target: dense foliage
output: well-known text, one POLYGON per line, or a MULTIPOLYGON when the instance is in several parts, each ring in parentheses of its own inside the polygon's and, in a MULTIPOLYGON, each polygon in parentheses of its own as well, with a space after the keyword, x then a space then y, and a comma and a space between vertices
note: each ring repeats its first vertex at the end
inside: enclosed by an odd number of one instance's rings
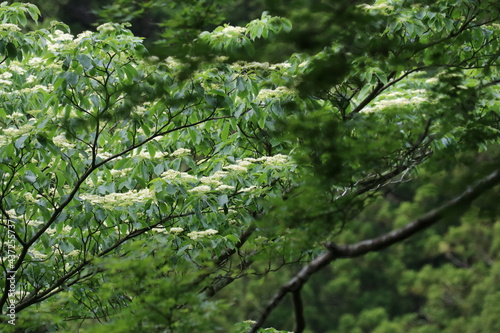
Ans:
POLYGON ((494 310, 500 304, 498 254, 500 232, 494 186, 498 183, 500 116, 498 82, 499 12, 493 1, 378 1, 371 3, 297 1, 260 4, 270 11, 240 27, 226 23, 202 33, 204 27, 224 21, 220 9, 232 1, 215 2, 212 8, 195 1, 179 6, 176 1, 145 2, 138 10, 131 1, 115 1, 99 13, 108 19, 139 18, 147 6, 172 6, 152 54, 124 23, 105 23, 75 36, 61 21, 35 28, 40 12, 34 4, 4 3, 0 6, 0 187, 2 294, 0 300, 7 331, 157 332, 258 331, 269 315, 274 328, 316 332, 492 332, 500 326, 494 310), (288 294, 292 295, 294 310, 275 306, 288 294), (441 220, 445 221, 417 235, 411 243, 401 241, 441 220), (343 260, 393 245, 390 249, 351 260, 343 260))

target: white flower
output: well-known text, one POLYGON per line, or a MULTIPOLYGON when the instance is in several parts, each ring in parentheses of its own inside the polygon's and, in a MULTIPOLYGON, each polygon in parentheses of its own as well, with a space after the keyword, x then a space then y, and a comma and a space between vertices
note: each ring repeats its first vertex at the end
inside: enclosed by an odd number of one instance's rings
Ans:
MULTIPOLYGON (((43 221, 34 220, 31 220, 27 221, 27 224, 32 227, 37 227, 44 223, 43 221)), ((29 194, 31 194, 30 192, 29 194)))
POLYGON ((279 154, 272 156, 265 156, 258 159, 260 161, 264 163, 264 165, 273 166, 281 166, 286 165, 289 161, 289 157, 285 155, 279 154))
POLYGON ((44 260, 47 256, 47 255, 40 252, 34 249, 30 249, 29 252, 33 259, 44 260))
POLYGON ((200 185, 188 191, 190 192, 205 193, 211 191, 211 187, 207 185, 200 185))
POLYGON ((111 175, 115 177, 124 177, 128 175, 131 170, 132 172, 132 168, 126 168, 124 169, 116 170, 114 169, 110 170, 111 175))
POLYGON ((113 154, 108 152, 99 152, 101 153, 97 153, 96 157, 104 160, 109 158, 113 156, 113 154))
POLYGON ((11 114, 6 116, 8 119, 17 120, 22 117, 24 117, 24 114, 16 111, 17 112, 15 112, 11 114))
POLYGON ((195 177, 185 172, 181 172, 171 169, 169 169, 161 174, 161 177, 165 180, 172 181, 176 181, 180 183, 184 183, 195 182, 199 180, 195 177))
POLYGON ((235 26, 231 26, 227 25, 229 26, 224 27, 221 32, 226 35, 238 34, 242 34, 246 32, 247 29, 244 27, 235 26))
MULTIPOLYGON (((420 96, 416 96, 409 98, 401 97, 393 98, 389 98, 378 101, 374 103, 372 107, 365 108, 362 112, 365 113, 374 112, 383 110, 387 108, 401 108, 413 105, 421 104, 422 103, 428 101, 427 98, 420 96)), ((422 94, 426 90, 414 90, 409 93, 416 94, 422 94)), ((396 93, 389 94, 384 97, 390 97, 401 96, 402 93, 396 93)))
POLYGON ((223 184, 223 185, 218 186, 215 190, 218 191, 230 190, 234 190, 236 188, 233 186, 231 186, 223 184))
POLYGON ((22 67, 16 64, 12 63, 8 66, 8 67, 10 71, 23 75, 21 74, 25 74, 26 70, 22 67))
POLYGON ((15 137, 19 136, 32 132, 34 128, 34 126, 30 124, 26 124, 24 125, 23 125, 18 128, 5 128, 3 131, 4 135, 8 137, 15 137))
POLYGON ((284 97, 289 96, 295 93, 295 91, 290 89, 286 87, 278 87, 275 89, 261 89, 258 94, 257 99, 263 101, 261 100, 271 99, 275 98, 275 99, 284 97))
POLYGON ((51 85, 47 86, 39 85, 35 85, 34 87, 21 89, 20 92, 23 93, 34 93, 42 91, 49 92, 51 91, 52 87, 51 85))
POLYGON ((36 76, 34 75, 29 75, 26 79, 26 83, 31 83, 35 82, 36 78, 36 76))
POLYGON ((395 8, 393 6, 388 4, 384 2, 379 2, 381 3, 376 3, 372 5, 364 4, 359 5, 358 7, 362 8, 368 11, 391 11, 395 8))
POLYGON ((170 233, 174 234, 178 234, 184 231, 184 229, 180 227, 174 227, 170 228, 170 233))
POLYGON ((286 62, 282 62, 284 63, 278 63, 270 65, 269 69, 274 69, 272 70, 276 69, 285 68, 290 68, 291 66, 291 64, 286 62))
POLYGON ((202 184, 210 185, 215 187, 223 184, 222 183, 218 178, 217 178, 210 176, 208 177, 202 177, 199 179, 202 184))
POLYGON ((75 41, 79 42, 83 39, 91 37, 92 33, 91 31, 85 31, 77 35, 77 39, 76 37, 75 41))
POLYGON ((156 232, 161 233, 167 234, 168 232, 165 228, 161 227, 156 227, 152 229, 152 230, 156 232))
POLYGON ((245 166, 237 165, 229 165, 222 168, 236 172, 247 172, 248 170, 245 166))
POLYGON ((54 40, 59 41, 72 41, 73 39, 73 35, 65 33, 64 32, 60 30, 56 30, 54 33, 54 40))
POLYGON ((8 72, 3 72, 5 73, 0 74, 0 78, 4 79, 8 79, 12 77, 13 76, 12 73, 8 72))
POLYGON ((112 209, 118 207, 125 207, 132 206, 135 202, 141 203, 145 201, 150 199, 154 199, 154 191, 147 189, 138 190, 133 190, 123 193, 112 193, 102 196, 101 195, 87 194, 85 193, 80 195, 81 199, 92 203, 101 205, 105 208, 112 209))
POLYGON ((53 141, 55 145, 62 148, 73 149, 74 147, 74 145, 69 142, 63 134, 56 135, 58 136, 53 137, 53 141))
POLYGON ((36 199, 34 198, 32 193, 31 192, 27 192, 25 195, 25 199, 29 202, 36 202, 36 199))
POLYGON ((98 26, 96 30, 100 32, 111 32, 116 30, 116 27, 111 23, 105 23, 99 26, 98 26))
POLYGON ((185 156, 191 154, 191 150, 189 149, 183 148, 179 148, 170 154, 170 156, 175 157, 180 157, 185 156))
POLYGON ((4 24, 0 24, 0 30, 9 31, 21 31, 21 28, 18 26, 14 24, 6 23, 2 23, 4 24))
POLYGON ((28 64, 31 66, 36 66, 42 63, 43 63, 43 59, 39 57, 35 57, 31 58, 28 62, 28 64))
POLYGON ((223 171, 219 171, 221 170, 217 171, 209 177, 211 177, 215 179, 220 179, 226 177, 227 173, 228 172, 223 171))
POLYGON ((241 166, 246 167, 250 166, 252 163, 251 161, 244 159, 246 160, 239 160, 235 163, 237 163, 237 165, 241 166))
POLYGON ((218 233, 218 231, 213 229, 206 229, 208 230, 200 231, 193 231, 187 234, 187 236, 193 240, 195 240, 201 238, 208 237, 212 235, 214 235, 218 233))

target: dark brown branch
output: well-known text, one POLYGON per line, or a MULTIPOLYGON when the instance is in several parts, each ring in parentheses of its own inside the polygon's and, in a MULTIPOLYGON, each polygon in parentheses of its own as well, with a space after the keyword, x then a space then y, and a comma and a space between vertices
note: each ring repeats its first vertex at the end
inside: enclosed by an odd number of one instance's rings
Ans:
POLYGON ((294 333, 302 333, 304 330, 306 325, 303 310, 303 304, 301 296, 301 288, 300 288, 292 292, 294 308, 295 316, 295 324, 294 333))
POLYGON ((310 276, 336 259, 343 258, 352 258, 364 255, 369 252, 378 251, 405 240, 420 231, 436 223, 452 211, 457 210, 461 211, 481 195, 488 190, 500 183, 500 169, 482 179, 458 196, 439 207, 427 213, 406 225, 402 228, 394 230, 375 238, 348 245, 339 245, 331 243, 324 244, 329 251, 322 254, 313 260, 307 265, 288 282, 281 287, 271 300, 249 332, 254 333, 263 326, 266 319, 288 293, 293 293, 301 288, 307 281, 310 276))

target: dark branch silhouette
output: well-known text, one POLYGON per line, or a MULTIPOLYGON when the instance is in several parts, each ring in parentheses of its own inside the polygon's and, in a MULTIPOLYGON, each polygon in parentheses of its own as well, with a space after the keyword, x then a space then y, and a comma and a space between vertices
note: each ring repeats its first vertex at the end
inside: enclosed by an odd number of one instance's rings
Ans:
POLYGON ((369 252, 378 251, 405 240, 420 231, 425 229, 434 224, 446 216, 452 211, 462 211, 468 207, 473 201, 487 191, 500 183, 500 168, 480 180, 461 194, 439 207, 430 211, 401 228, 392 231, 375 238, 348 245, 339 245, 332 243, 324 244, 328 251, 318 256, 307 265, 288 282, 281 287, 262 312, 260 317, 251 328, 249 333, 255 333, 258 329, 262 327, 265 321, 271 313, 288 293, 295 293, 306 283, 310 276, 336 259, 345 258, 352 258, 364 255, 369 252))
POLYGON ((295 326, 294 333, 302 333, 304 330, 306 325, 303 310, 303 304, 301 296, 301 290, 300 286, 297 290, 293 291, 292 296, 293 294, 293 300, 295 316, 295 326))

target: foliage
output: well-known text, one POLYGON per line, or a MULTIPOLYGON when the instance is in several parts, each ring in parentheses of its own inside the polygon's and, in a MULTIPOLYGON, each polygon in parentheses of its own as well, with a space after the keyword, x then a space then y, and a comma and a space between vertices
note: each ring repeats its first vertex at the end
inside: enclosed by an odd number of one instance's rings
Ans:
MULTIPOLYGON (((45 28, 22 32, 40 13, 33 4, 0 5, 0 80, 2 84, 0 116, 0 199, 3 281, 2 311, 13 303, 18 316, 17 329, 29 331, 160 331, 171 332, 256 330, 260 323, 214 319, 218 313, 231 311, 231 297, 219 292, 228 285, 322 256, 324 242, 348 242, 374 237, 404 224, 460 193, 464 186, 498 168, 497 146, 500 132, 498 89, 499 12, 492 1, 438 1, 428 2, 377 1, 372 4, 349 5, 345 2, 294 1, 286 10, 280 2, 243 27, 227 24, 199 33, 207 24, 222 23, 218 2, 206 12, 203 2, 172 3, 172 18, 164 21, 166 45, 181 45, 180 57, 153 57, 125 23, 106 23, 73 37, 66 25, 57 21, 45 28), (471 155, 474 162, 492 159, 464 175, 464 182, 434 186, 436 171, 449 169, 439 180, 452 174, 451 165, 471 155), (382 198, 402 190, 411 199, 393 206, 382 198), (242 61, 253 56, 282 62, 242 61), (352 29, 343 29, 340 17, 352 22, 352 29), (299 43, 316 31, 322 32, 308 43, 299 43), (9 292, 11 276, 16 276, 15 292, 9 292), (201 23, 197 19, 202 12, 208 14, 201 23)), ((494 330, 498 324, 490 312, 498 302, 498 292, 486 293, 497 281, 496 266, 481 256, 497 247, 496 238, 488 238, 489 247, 469 252, 481 242, 467 236, 487 237, 486 228, 498 229, 496 209, 486 209, 494 217, 486 219, 479 208, 470 210, 453 229, 426 233, 428 241, 409 248, 397 244, 401 253, 412 258, 405 266, 399 255, 388 268, 390 276, 399 276, 398 293, 413 299, 398 309, 391 293, 370 292, 370 278, 379 289, 388 286, 376 272, 383 258, 371 254, 363 258, 357 270, 329 281, 330 292, 359 300, 334 319, 339 331, 391 331, 458 330, 469 331, 494 330), (436 268, 422 264, 436 251, 444 263, 436 268), (434 312, 445 291, 450 303, 438 316, 434 312), (426 321, 422 324, 409 314, 419 310, 426 321), (459 288, 476 284, 485 275, 485 281, 470 291, 459 288), (472 318, 467 327, 459 317, 472 318), (472 310, 484 300, 486 306, 472 310)), ((155 7, 155 2, 145 2, 138 8, 126 1, 112 3, 104 15, 136 15, 155 7)), ((303 331, 299 308, 295 331, 303 331)), ((458 219, 465 212, 457 211, 446 217, 458 219)), ((302 294, 309 295, 315 292, 303 287, 302 294)))

